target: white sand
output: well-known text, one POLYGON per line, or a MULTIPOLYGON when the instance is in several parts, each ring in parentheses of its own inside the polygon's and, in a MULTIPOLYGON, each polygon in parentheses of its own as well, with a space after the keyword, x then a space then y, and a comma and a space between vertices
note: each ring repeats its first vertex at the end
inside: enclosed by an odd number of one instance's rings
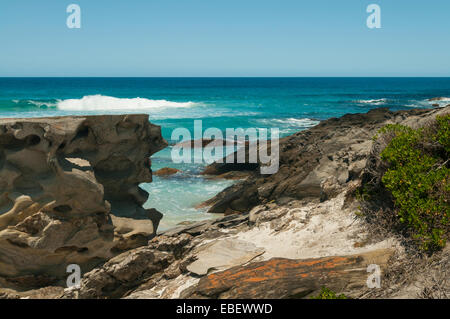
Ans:
POLYGON ((281 257, 293 259, 313 258, 329 256, 358 254, 377 249, 392 247, 400 247, 394 238, 388 238, 380 242, 355 248, 355 243, 364 243, 366 236, 366 232, 351 209, 341 210, 344 200, 344 193, 326 202, 318 204, 312 204, 299 208, 290 209, 288 213, 272 222, 266 222, 247 231, 239 233, 235 237, 242 240, 251 242, 267 251, 261 256, 265 260, 275 257, 281 257), (278 225, 282 229, 278 231, 274 230, 278 225))

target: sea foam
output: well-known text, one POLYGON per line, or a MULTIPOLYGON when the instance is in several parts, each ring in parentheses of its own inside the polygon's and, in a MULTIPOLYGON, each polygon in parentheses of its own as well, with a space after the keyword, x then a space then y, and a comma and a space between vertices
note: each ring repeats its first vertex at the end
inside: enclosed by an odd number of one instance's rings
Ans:
POLYGON ((387 101, 388 100, 384 98, 382 99, 377 99, 359 100, 353 101, 354 103, 363 104, 367 104, 378 105, 385 104, 387 101))
POLYGON ((287 118, 283 119, 261 119, 257 122, 259 122, 266 125, 271 124, 273 125, 276 124, 283 126, 308 128, 316 125, 321 121, 317 120, 308 118, 287 118))
POLYGON ((153 100, 139 97, 135 98, 121 98, 99 95, 89 95, 79 99, 74 99, 58 100, 56 105, 58 109, 68 111, 85 111, 108 110, 143 110, 163 108, 187 108, 199 105, 201 103, 189 102, 176 102, 164 100, 153 100))

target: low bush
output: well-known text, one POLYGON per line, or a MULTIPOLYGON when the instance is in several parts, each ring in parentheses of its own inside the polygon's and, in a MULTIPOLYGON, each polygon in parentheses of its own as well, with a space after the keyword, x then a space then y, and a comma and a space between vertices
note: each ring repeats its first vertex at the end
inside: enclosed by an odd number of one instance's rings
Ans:
POLYGON ((400 125, 388 125, 381 129, 379 134, 388 135, 392 138, 381 153, 381 160, 386 163, 387 169, 382 177, 383 186, 392 194, 396 213, 400 222, 408 228, 413 238, 423 250, 431 252, 440 249, 445 246, 449 233, 450 201, 450 172, 449 165, 450 143, 450 115, 436 117, 436 122, 419 129, 413 129, 409 127, 400 125))
POLYGON ((325 287, 322 287, 320 292, 319 295, 311 297, 311 299, 347 299, 347 298, 344 294, 336 295, 337 294, 333 291, 325 287))

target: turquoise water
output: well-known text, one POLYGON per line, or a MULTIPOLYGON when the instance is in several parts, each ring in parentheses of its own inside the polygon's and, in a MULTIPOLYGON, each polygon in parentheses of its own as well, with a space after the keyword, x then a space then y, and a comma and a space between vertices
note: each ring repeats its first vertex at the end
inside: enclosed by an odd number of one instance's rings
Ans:
POLYGON ((206 164, 199 164, 173 163, 171 159, 171 147, 167 148, 152 156, 152 170, 155 171, 164 167, 173 167, 182 171, 169 177, 163 177, 153 176, 153 182, 148 184, 141 184, 141 188, 147 191, 150 195, 148 201, 144 206, 148 208, 154 207, 164 214, 159 226, 159 231, 171 228, 184 221, 198 221, 217 217, 217 215, 206 213, 206 209, 197 209, 196 206, 211 198, 228 186, 232 185, 232 182, 227 180, 214 180, 206 179, 200 175, 201 170, 206 164))
MULTIPOLYGON (((150 115, 150 121, 162 126, 163 136, 169 141, 173 129, 183 127, 192 131, 194 119, 203 119, 203 128, 216 127, 220 129, 242 127, 279 128, 282 136, 288 135, 316 124, 319 120, 340 116, 346 113, 366 112, 375 107, 388 107, 392 110, 430 107, 433 102, 427 100, 434 97, 450 97, 450 78, 0 78, 0 117, 26 117, 91 114, 146 113, 150 115)), ((179 168, 183 172, 170 178, 154 178, 154 183, 140 186, 151 193, 146 207, 155 207, 165 215, 161 224, 161 229, 166 229, 186 220, 197 220, 214 217, 206 214, 204 210, 195 209, 196 205, 213 196, 232 182, 226 181, 209 181, 198 175, 204 164, 172 164, 169 148, 152 156, 153 170, 168 166, 179 168)), ((437 102, 442 106, 450 103, 450 98, 437 102)))

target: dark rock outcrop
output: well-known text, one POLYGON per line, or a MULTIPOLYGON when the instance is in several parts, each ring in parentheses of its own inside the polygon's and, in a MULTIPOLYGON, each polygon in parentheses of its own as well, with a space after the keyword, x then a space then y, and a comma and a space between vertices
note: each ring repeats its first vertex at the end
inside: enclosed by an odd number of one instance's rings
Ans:
MULTIPOLYGON (((240 177, 251 175, 257 170, 259 170, 260 164, 259 162, 255 163, 251 163, 249 159, 250 158, 249 154, 250 146, 255 147, 256 144, 251 144, 247 141, 241 145, 237 144, 232 144, 236 147, 240 148, 244 148, 245 160, 243 163, 238 163, 234 161, 235 157, 235 153, 229 155, 223 159, 222 163, 215 162, 207 166, 201 174, 206 175, 215 176, 219 178, 224 178, 233 179, 236 174, 240 172, 240 177), (228 160, 229 157, 232 160, 228 160)), ((225 147, 227 141, 223 141, 223 144, 218 144, 215 141, 215 144, 225 147)), ((270 148, 270 141, 268 145, 270 148)))
POLYGON ((59 278, 65 274, 67 264, 78 263, 84 271, 113 256, 112 248, 118 243, 114 240, 114 227, 109 214, 153 220, 153 235, 162 215, 155 210, 146 210, 142 206, 149 195, 137 186, 143 182, 152 182, 149 156, 168 145, 161 136, 160 127, 149 123, 147 115, 106 115, 102 116, 81 116, 23 119, 0 119, 0 276, 11 278, 42 275, 51 278, 59 278))
MULTIPOLYGON (((259 174, 259 164, 252 168, 246 167, 250 172, 247 179, 231 186, 206 202, 203 206, 210 206, 209 213, 247 212, 256 205, 274 200, 279 201, 285 201, 291 199, 315 199, 324 201, 336 195, 350 182, 359 179, 365 166, 371 150, 372 138, 380 128, 389 123, 415 124, 432 119, 438 114, 448 113, 448 108, 429 110, 418 109, 393 112, 385 108, 378 108, 363 114, 347 114, 340 118, 333 118, 323 121, 316 126, 279 140, 280 155, 278 172, 270 176, 259 174)), ((205 172, 213 174, 219 174, 242 169, 234 167, 238 164, 214 163, 206 168, 205 172)))

